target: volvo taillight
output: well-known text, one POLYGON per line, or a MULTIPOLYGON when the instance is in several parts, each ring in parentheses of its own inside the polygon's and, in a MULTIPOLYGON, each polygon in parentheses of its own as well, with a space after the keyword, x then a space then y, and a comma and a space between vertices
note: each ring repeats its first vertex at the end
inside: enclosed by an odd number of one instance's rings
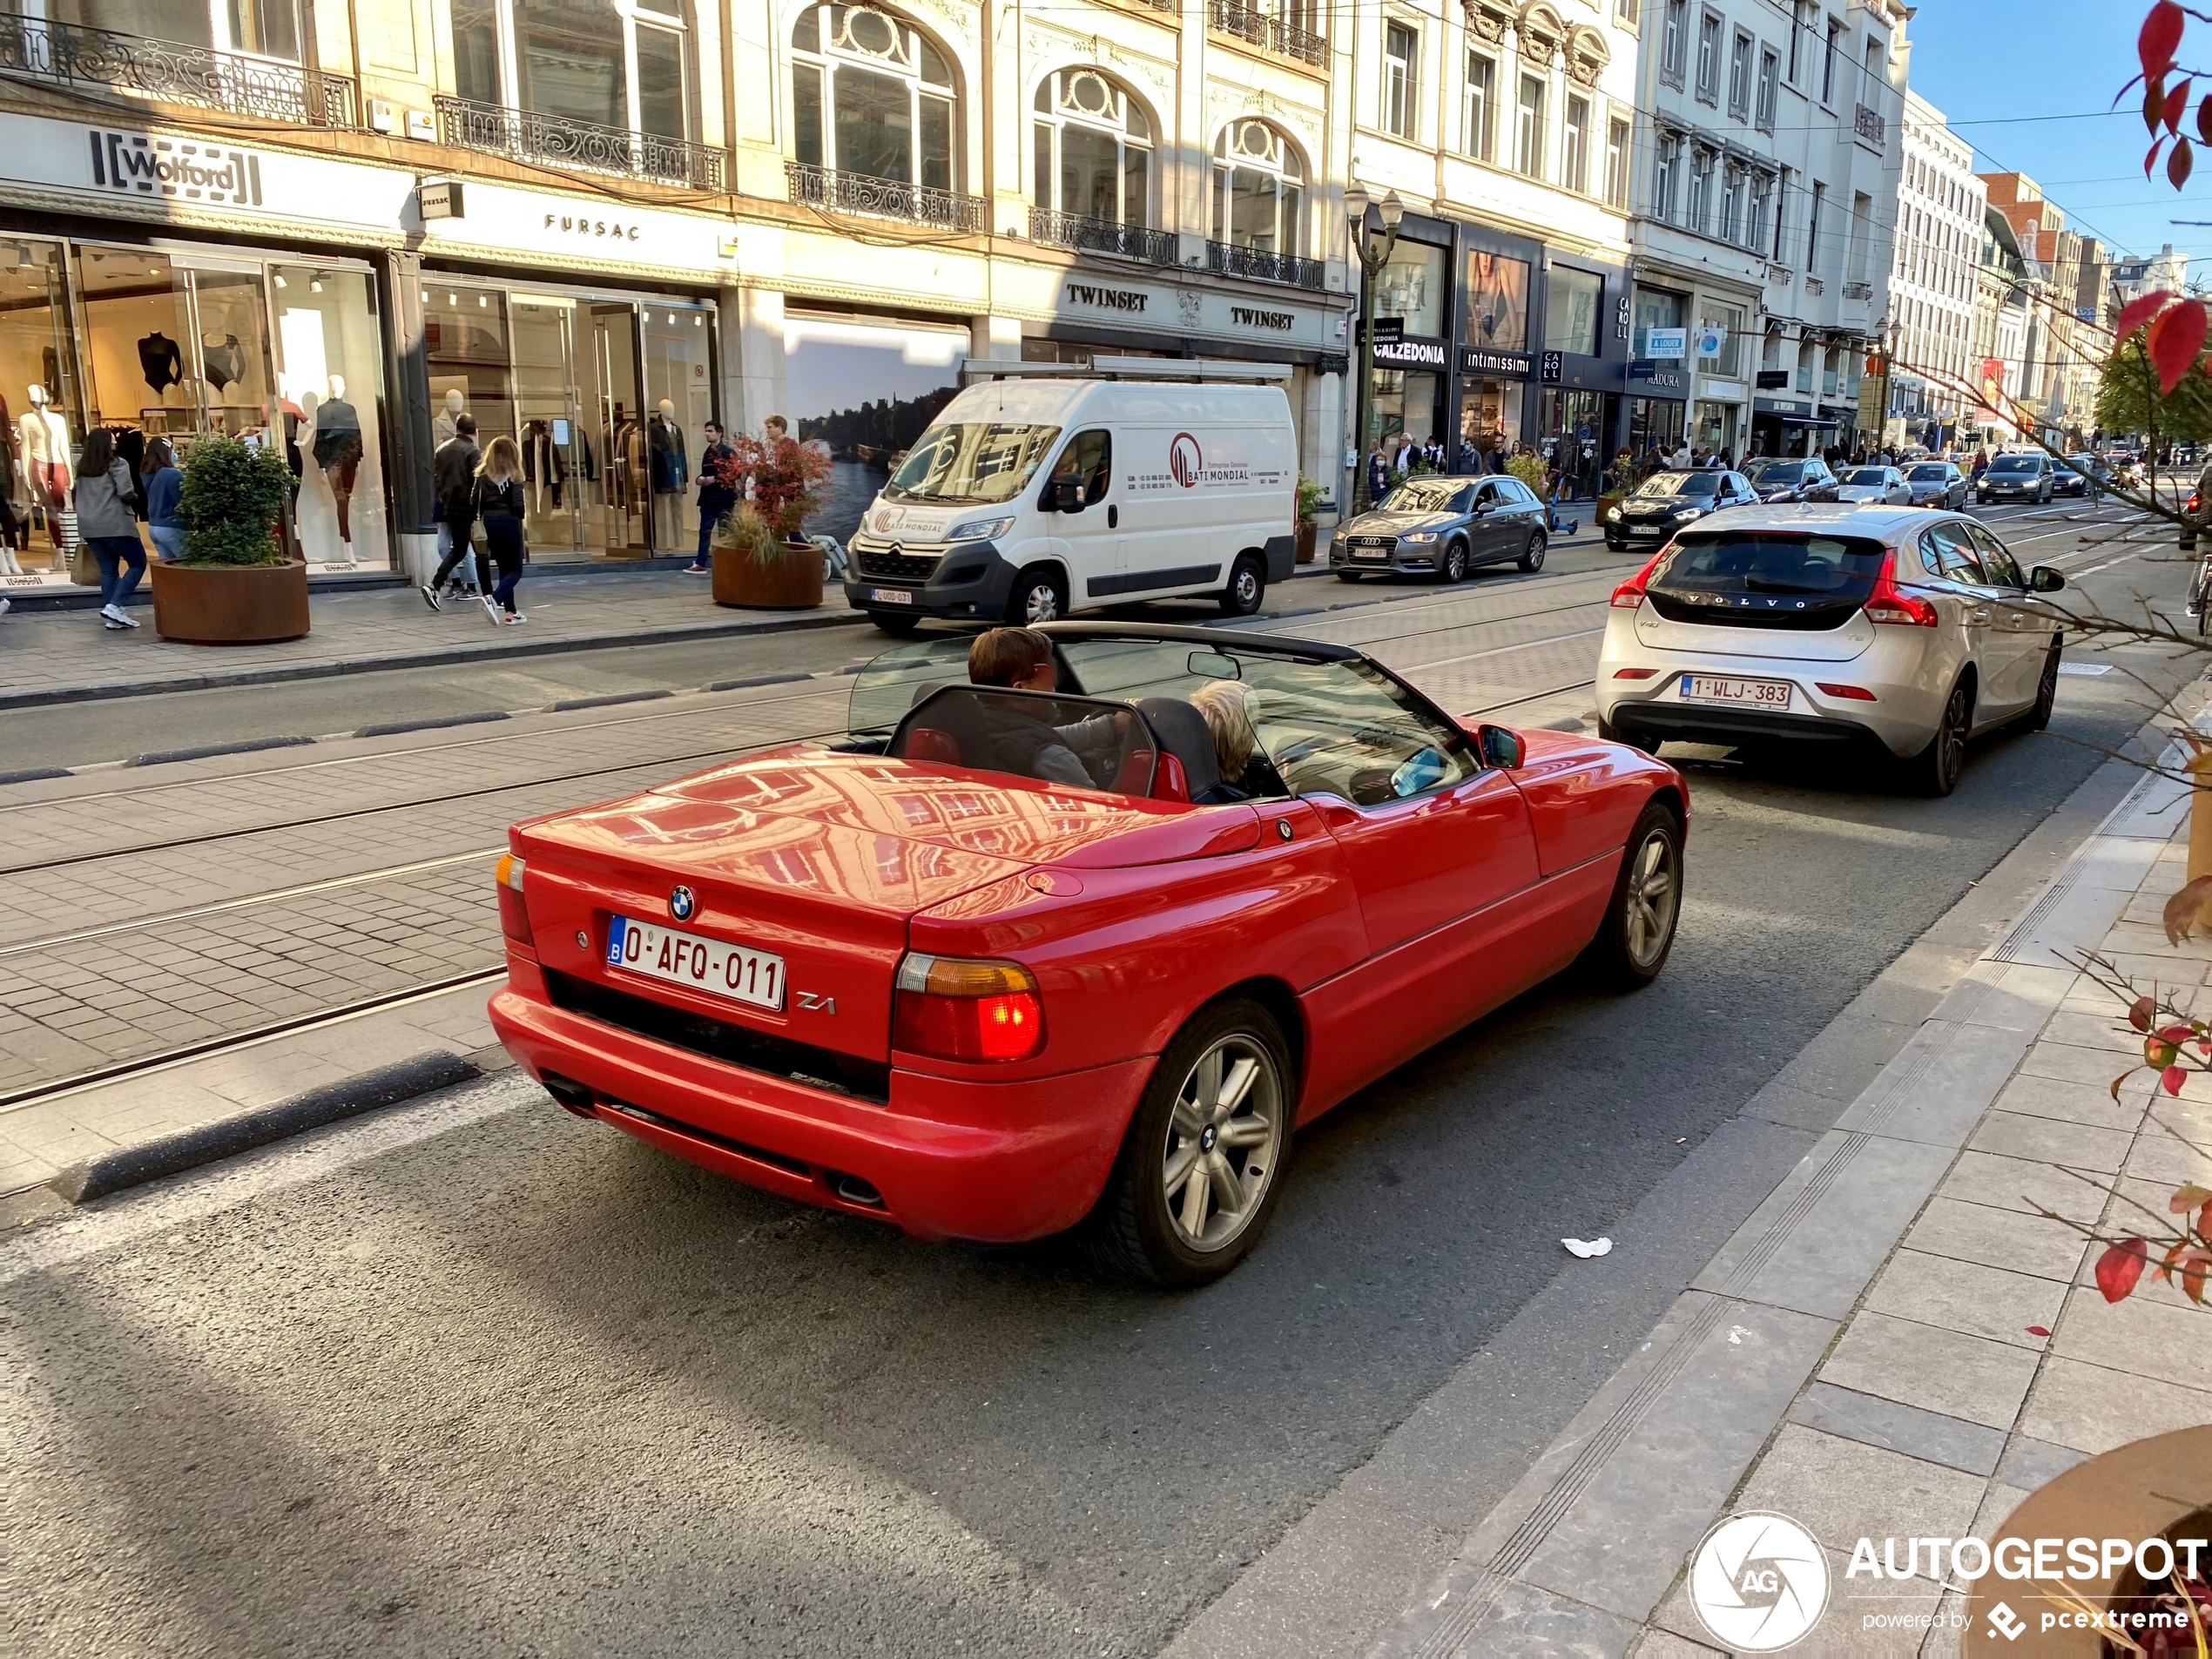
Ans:
POLYGON ((534 940, 523 897, 526 861, 510 853, 501 854, 495 869, 501 926, 503 935, 513 942, 534 948, 534 940))
POLYGON ((958 959, 910 953, 900 962, 895 982, 894 1045, 900 1049, 943 1059, 974 1062, 1001 1062, 1024 1059, 1040 1051, 1044 1039, 1042 1000, 1035 978, 1025 967, 1008 961, 958 959))
POLYGON ((1618 585, 1612 593, 1610 603, 1614 608, 1637 609, 1643 604, 1648 583, 1659 563, 1666 556, 1668 550, 1663 548, 1634 576, 1618 585))
POLYGON ((1939 615, 1933 602, 1899 589, 1895 577, 1897 555, 1894 550, 1885 550, 1871 590, 1863 607, 1869 622, 1879 624, 1935 627, 1939 624, 1939 615))

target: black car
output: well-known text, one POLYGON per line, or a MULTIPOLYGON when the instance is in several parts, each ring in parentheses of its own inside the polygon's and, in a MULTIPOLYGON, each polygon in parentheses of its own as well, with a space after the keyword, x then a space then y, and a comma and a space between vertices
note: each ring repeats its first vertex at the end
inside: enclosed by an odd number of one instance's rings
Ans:
POLYGON ((1771 504, 1837 501, 1838 481, 1824 462, 1815 456, 1797 459, 1770 458, 1748 462, 1744 472, 1761 501, 1771 504))
POLYGON ((2112 485, 2111 469, 2101 456, 2075 453, 2054 464, 2054 494, 2083 497, 2089 496, 2093 489, 2100 494, 2112 485))
POLYGON ((2048 458, 2039 451, 2001 454, 1993 459, 1975 486, 1975 500, 1981 504, 2006 500, 2046 502, 2051 501, 2056 483, 2048 458))
POLYGON ((1713 513, 1737 506, 1757 503, 1759 496, 1740 472, 1706 469, 1685 471, 1667 470, 1653 475, 1607 515, 1603 527, 1608 548, 1620 552, 1641 543, 1662 543, 1679 529, 1713 513))

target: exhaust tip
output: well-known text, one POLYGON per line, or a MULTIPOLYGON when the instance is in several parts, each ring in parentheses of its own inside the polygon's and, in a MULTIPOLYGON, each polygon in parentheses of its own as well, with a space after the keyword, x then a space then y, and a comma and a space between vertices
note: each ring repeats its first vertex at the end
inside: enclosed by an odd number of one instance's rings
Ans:
POLYGON ((879 1190, 871 1184, 855 1176, 832 1171, 828 1172, 831 1188, 837 1197, 848 1203, 872 1208, 884 1208, 884 1201, 879 1190))
POLYGON ((597 1120, 595 1096, 588 1086, 557 1074, 547 1073, 540 1081, 555 1101, 569 1112, 582 1117, 597 1120))

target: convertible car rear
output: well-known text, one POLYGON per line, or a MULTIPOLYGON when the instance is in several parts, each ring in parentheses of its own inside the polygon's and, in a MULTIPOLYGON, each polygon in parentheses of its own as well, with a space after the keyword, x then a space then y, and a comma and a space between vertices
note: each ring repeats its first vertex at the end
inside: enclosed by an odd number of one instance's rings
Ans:
POLYGON ((1225 1272, 1257 1240, 1302 1123, 1581 955, 1620 986, 1648 981, 1665 960, 1678 907, 1687 793, 1673 769, 1622 745, 1457 722, 1355 650, 1211 630, 1054 625, 1061 690, 1050 696, 967 686, 964 637, 921 638, 887 654, 855 682, 852 738, 746 758, 626 799, 516 825, 499 877, 510 980, 491 1005, 502 1041, 562 1104, 711 1169, 792 1197, 894 1222, 918 1236, 1014 1242, 1088 1224, 1101 1251, 1136 1275, 1185 1285, 1225 1272), (1235 710, 1225 746, 1199 711, 1225 702, 1235 710))

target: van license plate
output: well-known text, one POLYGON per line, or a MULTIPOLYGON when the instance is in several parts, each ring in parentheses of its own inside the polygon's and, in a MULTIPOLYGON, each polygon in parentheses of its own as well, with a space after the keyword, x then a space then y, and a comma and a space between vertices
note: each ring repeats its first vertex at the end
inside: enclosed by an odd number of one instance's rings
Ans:
POLYGON ((875 588, 870 590, 870 602, 910 605, 914 603, 913 592, 906 590, 875 588))
POLYGON ((1792 689, 1790 683, 1684 674, 1681 685, 1681 698, 1686 701, 1767 708, 1788 708, 1792 689))
POLYGON ((617 914, 610 917, 606 960, 608 966, 687 988, 722 999, 779 1011, 785 1006, 784 960, 773 954, 686 933, 617 914))

